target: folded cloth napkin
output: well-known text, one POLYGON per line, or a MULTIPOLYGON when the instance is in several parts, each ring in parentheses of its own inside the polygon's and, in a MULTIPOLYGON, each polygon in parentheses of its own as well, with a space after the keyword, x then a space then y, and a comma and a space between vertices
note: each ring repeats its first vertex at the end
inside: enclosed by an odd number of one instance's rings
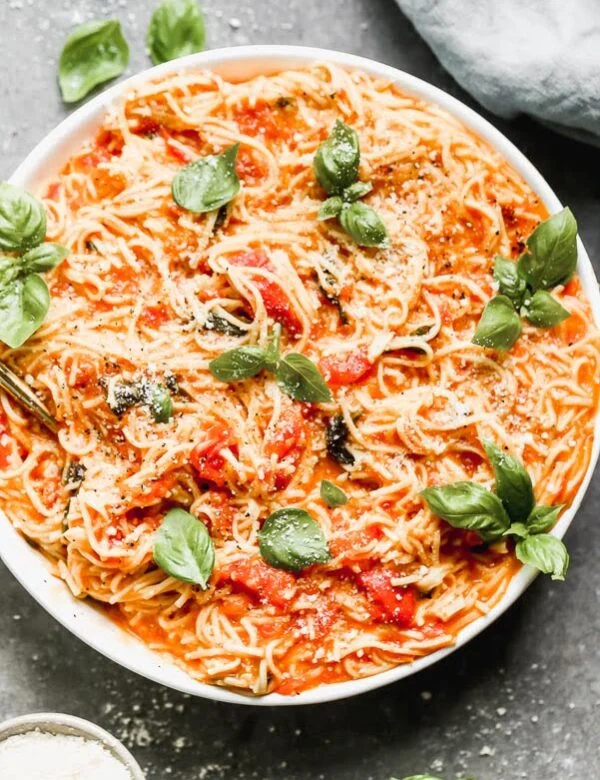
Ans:
POLYGON ((508 119, 524 112, 561 132, 600 146, 600 0, 395 0, 453 77, 486 108, 508 119))

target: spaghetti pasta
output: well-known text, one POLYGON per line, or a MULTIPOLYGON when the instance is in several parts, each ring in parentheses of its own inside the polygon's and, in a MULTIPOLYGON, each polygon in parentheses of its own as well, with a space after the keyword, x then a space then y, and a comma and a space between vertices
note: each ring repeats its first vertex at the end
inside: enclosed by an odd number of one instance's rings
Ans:
POLYGON ((57 439, 1 395, 0 506, 15 526, 42 550, 76 597, 89 597, 152 648, 169 654, 195 678, 258 695, 273 691, 289 695, 317 685, 374 674, 451 644, 459 631, 498 603, 518 566, 510 541, 484 546, 475 534, 452 528, 430 513, 418 493, 428 486, 466 479, 491 487, 494 477, 481 442, 487 436, 524 461, 541 503, 569 504, 589 465, 599 393, 600 340, 577 276, 554 292, 572 316, 552 329, 525 326, 519 342, 505 354, 470 343, 482 310, 495 289, 491 271, 494 254, 516 257, 528 235, 547 214, 538 197, 493 149, 443 110, 361 72, 320 64, 233 84, 208 71, 186 72, 139 86, 110 112, 99 131, 44 188, 49 238, 71 248, 70 256, 48 276, 53 302, 44 326, 22 348, 4 351, 1 358, 37 391, 61 424, 57 439), (390 248, 360 248, 335 221, 316 221, 323 197, 312 170, 312 159, 337 118, 356 129, 361 145, 361 176, 375 185, 365 199, 381 215, 390 237, 390 248), (301 352, 318 365, 333 394, 333 401, 317 405, 292 401, 269 373, 227 386, 213 378, 207 366, 216 355, 245 343, 266 346, 274 320, 283 326, 281 350, 301 352), (216 562, 208 590, 171 578, 152 561, 154 534, 166 512, 177 505, 205 521, 215 546, 216 562), (258 533, 268 513, 288 505, 309 511, 325 534, 332 559, 296 574, 269 567, 259 555, 258 533), (183 164, 237 143, 241 191, 226 208, 197 216, 175 205, 170 181, 183 164), (174 415, 160 423, 142 403, 115 413, 115 382, 158 382, 171 388, 174 415), (349 501, 332 509, 319 498, 323 478, 342 488, 349 501))

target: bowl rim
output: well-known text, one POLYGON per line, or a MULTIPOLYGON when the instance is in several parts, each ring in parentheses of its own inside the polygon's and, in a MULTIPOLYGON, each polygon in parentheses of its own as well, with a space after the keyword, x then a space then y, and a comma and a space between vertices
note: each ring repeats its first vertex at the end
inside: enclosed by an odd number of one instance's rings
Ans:
MULTIPOLYGON (((407 677, 436 663, 468 642, 491 624, 521 596, 538 574, 530 567, 524 567, 514 575, 503 597, 489 612, 464 628, 458 635, 454 644, 417 660, 366 678, 319 686, 291 697, 273 693, 257 698, 216 685, 196 681, 167 656, 150 650, 141 641, 113 623, 95 607, 72 597, 67 587, 39 563, 44 560, 0 511, 0 556, 13 575, 47 612, 88 645, 125 668, 151 680, 184 693, 218 701, 256 706, 293 706, 328 702, 367 692, 407 677)), ((368 58, 322 48, 281 45, 254 45, 213 49, 149 68, 111 87, 77 109, 45 137, 22 162, 8 181, 19 186, 35 186, 41 166, 57 169, 55 158, 77 143, 76 137, 89 137, 89 126, 99 124, 107 109, 125 92, 145 82, 167 74, 205 68, 219 72, 237 70, 242 80, 261 73, 270 73, 323 61, 392 81, 405 91, 441 107, 491 145, 528 183, 552 213, 561 208, 562 204, 540 173, 516 146, 480 114, 446 92, 408 73, 368 58)), ((600 417, 597 413, 591 459, 583 481, 572 503, 551 532, 561 539, 573 519, 588 488, 600 451, 600 417)), ((591 307, 596 324, 600 323, 600 292, 590 260, 582 243, 578 238, 578 272, 591 307)))
POLYGON ((30 714, 18 716, 0 723, 0 744, 11 737, 27 734, 37 730, 41 733, 82 737, 89 741, 94 741, 99 743, 131 773, 131 780, 145 780, 145 776, 140 766, 134 757, 121 741, 108 731, 91 721, 65 713, 49 712, 36 712, 30 714))

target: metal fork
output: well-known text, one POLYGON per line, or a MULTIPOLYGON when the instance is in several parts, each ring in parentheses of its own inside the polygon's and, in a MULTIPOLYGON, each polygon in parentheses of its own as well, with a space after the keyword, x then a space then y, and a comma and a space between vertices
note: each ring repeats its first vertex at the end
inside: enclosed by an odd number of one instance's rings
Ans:
POLYGON ((13 372, 4 364, 0 361, 0 386, 8 393, 23 407, 32 414, 49 429, 52 433, 56 434, 58 430, 58 425, 56 421, 37 397, 27 385, 13 372))

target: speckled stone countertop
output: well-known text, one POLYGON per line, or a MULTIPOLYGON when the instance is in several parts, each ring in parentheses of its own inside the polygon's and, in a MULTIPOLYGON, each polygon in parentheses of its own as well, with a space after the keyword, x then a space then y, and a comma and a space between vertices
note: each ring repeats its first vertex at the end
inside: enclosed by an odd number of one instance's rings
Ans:
MULTIPOLYGON (((250 778, 297 780, 381 780, 429 771, 448 780, 467 775, 482 780, 591 780, 600 777, 598 707, 600 700, 600 570, 598 566, 600 486, 595 480, 567 540, 572 562, 566 584, 540 577, 516 605, 483 635, 436 666, 410 679, 352 700, 325 705, 277 710, 230 706, 186 697, 135 676, 97 654, 53 621, 0 564, 0 719, 40 710, 63 711, 94 720, 125 740, 147 772, 148 780, 246 780, 250 778)), ((152 0, 0 0, 0 178, 8 177, 30 149, 66 115, 55 85, 56 61, 68 28, 91 18, 119 16, 132 49, 131 73, 148 66, 143 41, 152 0)), ((361 54, 404 69, 472 103, 444 71, 391 0, 211 0, 205 4, 208 47, 268 42, 315 45, 361 54)), ((577 216, 581 234, 593 261, 600 260, 600 152, 556 135, 525 118, 511 123, 491 120, 526 153, 577 216)))

